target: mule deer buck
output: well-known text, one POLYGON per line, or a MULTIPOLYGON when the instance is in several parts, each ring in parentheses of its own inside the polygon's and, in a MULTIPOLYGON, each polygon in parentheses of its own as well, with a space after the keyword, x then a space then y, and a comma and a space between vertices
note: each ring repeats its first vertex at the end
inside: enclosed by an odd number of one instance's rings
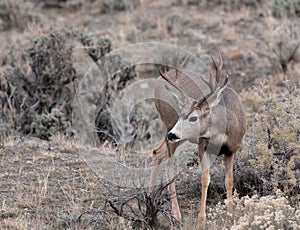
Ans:
MULTIPOLYGON (((153 151, 154 159, 164 158, 170 160, 178 146, 186 141, 198 144, 198 155, 202 169, 201 183, 202 191, 200 207, 200 211, 198 215, 198 226, 205 222, 206 218, 206 206, 207 192, 210 181, 210 176, 209 169, 212 154, 220 155, 224 155, 225 173, 225 184, 228 199, 232 198, 233 178, 233 167, 235 155, 239 148, 246 130, 245 125, 245 116, 240 101, 236 92, 231 88, 227 86, 228 80, 228 76, 221 80, 222 58, 220 53, 220 60, 218 65, 214 58, 210 56, 210 63, 207 67, 208 72, 208 76, 205 77, 200 74, 191 73, 182 71, 182 68, 178 61, 176 69, 172 69, 164 73, 160 71, 160 80, 162 84, 155 90, 156 98, 164 98, 164 100, 156 99, 155 104, 161 118, 167 129, 167 133, 162 143, 153 151), (210 91, 207 93, 202 93, 204 85, 210 91), (195 82, 202 82, 199 88, 195 82), (212 72, 211 68, 215 69, 212 72)), ((172 209, 173 216, 181 221, 181 214, 178 203, 175 185, 173 182, 168 188, 171 193, 172 209)), ((159 159, 157 164, 163 160, 159 159)))

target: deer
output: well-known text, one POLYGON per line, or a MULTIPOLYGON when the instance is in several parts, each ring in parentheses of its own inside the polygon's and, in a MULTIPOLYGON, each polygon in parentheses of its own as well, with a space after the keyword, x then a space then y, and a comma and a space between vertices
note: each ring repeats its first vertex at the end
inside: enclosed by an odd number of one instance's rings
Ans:
MULTIPOLYGON (((179 146, 187 140, 198 145, 198 151, 196 154, 199 163, 202 169, 201 182, 201 193, 200 210, 198 216, 197 228, 206 222, 206 204, 208 187, 210 183, 210 164, 212 155, 224 156, 225 174, 225 186, 228 200, 232 199, 234 160, 237 152, 241 146, 246 129, 246 120, 242 105, 236 91, 228 86, 228 75, 222 78, 221 73, 223 65, 221 53, 219 54, 219 64, 211 54, 210 57, 210 64, 206 66, 208 70, 208 77, 201 74, 182 70, 182 65, 177 60, 177 67, 165 71, 159 70, 160 75, 158 79, 161 83, 155 90, 155 102, 156 108, 165 126, 167 131, 162 141, 153 151, 153 156, 156 160, 156 164, 160 164, 163 159, 170 160, 179 146), (205 88, 209 91, 204 93, 200 88, 205 88), (225 125, 222 121, 226 120, 225 125)), ((171 195, 172 211, 172 215, 180 222, 182 218, 176 193, 175 181, 169 185, 169 191, 171 195)), ((173 172, 170 171, 171 176, 173 172)))

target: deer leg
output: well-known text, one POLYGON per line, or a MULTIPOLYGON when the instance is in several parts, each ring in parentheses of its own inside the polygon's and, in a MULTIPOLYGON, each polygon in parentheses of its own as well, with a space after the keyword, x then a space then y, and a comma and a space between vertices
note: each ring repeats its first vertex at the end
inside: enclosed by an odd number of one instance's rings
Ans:
POLYGON ((160 180, 158 181, 157 182, 158 175, 160 175, 162 173, 160 165, 166 156, 168 154, 165 152, 169 151, 167 149, 167 144, 165 140, 163 140, 153 151, 152 153, 154 170, 152 174, 152 179, 151 186, 153 187, 159 184, 159 183, 163 183, 161 181, 161 177, 159 178, 160 180))
POLYGON ((181 218, 181 214, 178 202, 176 190, 175 184, 174 182, 169 185, 169 190, 171 194, 172 209, 172 213, 175 218, 180 221, 182 217, 181 218))
MULTIPOLYGON (((166 166, 167 168, 167 178, 168 180, 172 180, 174 178, 173 157, 172 157, 176 149, 179 145, 179 143, 175 143, 171 144, 166 142, 167 141, 163 141, 161 144, 154 149, 153 154, 154 160, 155 170, 152 176, 152 186, 155 186, 158 182, 157 181, 157 177, 159 173, 162 173, 159 166, 163 159, 164 158, 167 162, 166 166)), ((173 216, 177 219, 181 221, 181 213, 179 207, 176 190, 175 184, 174 182, 169 184, 168 189, 171 195, 172 211, 173 216)))
POLYGON ((227 211, 230 211, 228 212, 233 213, 232 195, 233 185, 233 167, 234 163, 235 153, 234 153, 230 156, 224 156, 225 172, 225 185, 227 194, 227 198, 229 201, 227 207, 227 211))
POLYGON ((235 153, 234 153, 230 156, 224 156, 225 172, 225 184, 227 195, 227 199, 231 199, 232 198, 233 180, 233 167, 234 163, 235 153))
MULTIPOLYGON (((171 195, 172 211, 173 216, 178 220, 181 220, 181 214, 178 202, 175 184, 175 182, 171 182, 168 188, 171 195)), ((166 160, 168 160, 167 164, 168 172, 167 171, 168 180, 172 180, 174 177, 174 170, 173 155, 175 151, 179 144, 177 143, 173 143, 175 144, 168 144, 168 149, 166 157, 166 160)))
POLYGON ((197 229, 206 219, 206 208, 207 192, 210 181, 210 175, 209 170, 210 164, 210 160, 209 153, 208 155, 205 151, 204 153, 200 154, 200 162, 203 172, 202 171, 201 182, 202 190, 200 207, 200 211, 198 215, 198 222, 197 229))

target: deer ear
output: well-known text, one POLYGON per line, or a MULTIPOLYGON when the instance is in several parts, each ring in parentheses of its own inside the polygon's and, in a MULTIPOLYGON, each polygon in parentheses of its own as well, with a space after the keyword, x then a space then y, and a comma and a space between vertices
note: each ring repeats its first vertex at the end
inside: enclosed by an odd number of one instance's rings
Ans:
POLYGON ((207 99, 209 106, 212 107, 218 105, 222 97, 222 94, 223 92, 226 88, 228 84, 228 76, 227 76, 223 83, 221 87, 216 90, 216 92, 207 99))
POLYGON ((179 96, 171 89, 170 89, 168 85, 164 85, 166 89, 173 98, 178 106, 180 107, 178 108, 182 108, 184 104, 184 100, 179 96))

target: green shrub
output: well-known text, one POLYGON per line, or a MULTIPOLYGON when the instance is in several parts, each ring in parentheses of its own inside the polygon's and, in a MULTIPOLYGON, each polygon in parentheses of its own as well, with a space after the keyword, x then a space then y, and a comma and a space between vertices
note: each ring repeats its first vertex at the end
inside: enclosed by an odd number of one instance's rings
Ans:
POLYGON ((55 108, 56 109, 52 109, 51 113, 46 114, 44 113, 40 115, 38 114, 34 116, 30 126, 31 130, 31 133, 35 134, 38 137, 42 139, 48 139, 55 134, 59 133, 63 133, 67 135, 71 135, 74 133, 73 132, 70 121, 66 119, 65 114, 62 113, 62 112, 55 108))
MULTIPOLYGON (((45 34, 32 38, 30 44, 21 55, 17 55, 17 51, 12 50, 6 59, 4 70, 1 75, 1 81, 6 83, 1 85, 0 91, 2 91, 2 101, 6 103, 7 109, 4 118, 8 123, 12 123, 14 128, 24 133, 29 133, 32 131, 31 126, 35 116, 38 115, 51 113, 52 109, 56 108, 63 112, 68 120, 70 120, 72 111, 71 106, 71 101, 74 94, 74 80, 77 78, 76 71, 73 65, 72 58, 73 46, 70 40, 70 36, 66 30, 52 30, 45 34)), ((2 113, 5 113, 3 108, 2 113)))
MULTIPOLYGON (((240 167, 236 172, 237 179, 248 167, 254 167, 248 177, 248 180, 256 178, 255 180, 257 184, 252 185, 254 189, 261 195, 273 194, 278 187, 292 201, 299 201, 300 198, 298 193, 300 181, 300 173, 299 169, 300 161, 300 127, 299 116, 300 102, 299 89, 289 81, 289 87, 281 92, 275 92, 265 85, 256 89, 254 100, 258 97, 261 104, 260 108, 257 112, 252 114, 249 121, 251 123, 248 128, 248 133, 245 141, 247 146, 241 153, 241 162, 246 161, 250 163, 247 168, 240 167)), ((240 190, 244 186, 239 185, 240 190)))
POLYGON ((132 1, 126 0, 96 0, 96 3, 99 7, 101 12, 104 13, 111 13, 115 11, 122 11, 127 10, 133 7, 136 7, 141 3, 137 0, 132 1))
POLYGON ((256 7, 263 2, 260 0, 209 0, 201 0, 203 1, 195 0, 174 0, 174 3, 172 4, 181 5, 185 3, 188 5, 196 5, 207 4, 210 6, 223 5, 226 7, 230 7, 230 10, 235 9, 239 9, 243 6, 252 7, 256 7))
MULTIPOLYGON (((106 105, 110 105, 111 102, 126 85, 128 81, 132 80, 136 75, 134 68, 125 63, 119 55, 111 55, 102 62, 106 65, 98 64, 99 59, 112 50, 112 44, 109 38, 105 37, 94 38, 86 33, 71 28, 63 29, 51 29, 40 35, 31 38, 27 47, 11 47, 4 58, 3 66, 0 79, 1 119, 15 129, 26 134, 30 133, 38 136, 42 138, 47 139, 57 131, 65 133, 70 133, 68 130, 70 125, 63 122, 71 122, 73 109, 72 105, 76 87, 76 81, 81 80, 84 73, 77 71, 73 60, 74 54, 73 52, 75 44, 81 43, 84 47, 86 52, 97 65, 97 68, 103 68, 104 73, 110 73, 109 77, 107 76, 103 79, 104 91, 99 94, 99 90, 97 87, 95 94, 96 98, 89 102, 97 106, 95 123, 97 128, 104 131, 109 134, 113 135, 111 124, 110 115, 106 105), (58 116, 65 121, 55 121, 58 116), (17 50, 25 50, 21 52, 17 50), (48 126, 45 122, 49 122, 48 126), (49 126, 53 125, 53 129, 49 126)), ((86 86, 91 87, 95 79, 86 86)), ((108 138, 106 134, 102 138, 104 139, 108 138)))

